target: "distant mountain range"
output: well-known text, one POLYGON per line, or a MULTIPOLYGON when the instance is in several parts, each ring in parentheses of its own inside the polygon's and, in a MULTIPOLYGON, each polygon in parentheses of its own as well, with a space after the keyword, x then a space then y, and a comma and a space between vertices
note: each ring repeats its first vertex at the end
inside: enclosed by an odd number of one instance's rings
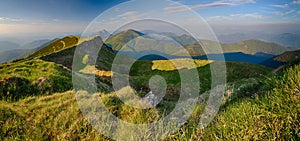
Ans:
POLYGON ((21 47, 19 44, 8 41, 0 41, 0 52, 2 52, 15 49, 20 49, 21 47))
MULTIPOLYGON (((243 40, 245 41, 240 41, 235 43, 229 44, 220 44, 222 48, 224 53, 235 52, 242 52, 246 54, 255 54, 259 52, 261 52, 267 54, 271 54, 278 55, 288 50, 286 47, 274 43, 270 43, 258 40, 243 40)), ((208 50, 210 46, 217 46, 219 43, 213 41, 201 40, 200 41, 200 45, 197 41, 197 40, 190 36, 183 34, 185 35, 175 36, 173 35, 168 38, 173 39, 177 42, 184 46, 192 56, 197 56, 206 54, 206 53, 211 54, 219 53, 212 50, 207 51, 207 49, 205 53, 202 48, 202 46, 206 46, 208 50)), ((119 33, 115 35, 110 36, 105 42, 111 45, 114 50, 119 50, 127 43, 133 39, 137 38, 138 37, 143 37, 143 43, 142 45, 146 46, 145 43, 146 40, 149 42, 146 43, 153 44, 162 41, 154 39, 151 41, 148 41, 148 40, 151 40, 151 37, 148 37, 147 34, 134 30, 129 29, 129 30, 124 31, 119 33)), ((173 45, 174 47, 174 42, 167 43, 167 42, 161 47, 162 51, 164 48, 168 48, 173 45)), ((136 51, 143 51, 147 50, 147 48, 143 48, 143 49, 139 46, 135 45, 135 47, 134 47, 136 51)), ((150 46, 152 45, 147 45, 150 46)))
POLYGON ((49 44, 50 43, 54 41, 55 40, 49 41, 51 40, 39 40, 28 43, 22 47, 25 49, 11 49, 6 51, 0 52, 0 63, 9 62, 18 59, 24 58, 33 53, 34 53, 39 50, 43 48, 49 44), (29 49, 32 48, 34 49, 29 49))
MULTIPOLYGON (((35 41, 27 45, 26 48, 30 48, 30 46, 37 46, 36 48, 32 49, 19 49, 7 51, 0 53, 0 63, 7 62, 17 59, 24 58, 42 58, 45 60, 55 62, 70 67, 72 67, 67 64, 71 64, 75 48, 73 47, 85 42, 91 42, 95 40, 100 40, 107 37, 103 46, 108 49, 111 48, 112 50, 107 52, 104 54, 111 54, 111 56, 115 56, 109 52, 122 53, 133 58, 141 60, 161 60, 166 58, 161 56, 166 56, 170 59, 175 58, 184 58, 187 56, 181 55, 181 50, 174 50, 174 41, 185 48, 190 53, 194 59, 202 59, 221 60, 222 56, 224 55, 226 61, 243 62, 248 62, 254 64, 259 64, 274 68, 285 63, 281 58, 290 58, 290 53, 285 51, 289 49, 279 44, 256 40, 244 40, 229 44, 214 42, 216 41, 200 40, 199 42, 191 36, 185 34, 179 35, 168 33, 162 33, 159 35, 167 36, 167 38, 161 37, 158 42, 154 36, 149 36, 152 34, 158 34, 153 31, 145 31, 141 32, 135 30, 129 29, 112 35, 107 31, 105 30, 97 32, 97 35, 103 38, 92 37, 88 38, 82 38, 78 36, 69 36, 59 39, 55 39, 49 42, 45 43, 48 40, 35 41), (143 39, 133 44, 136 47, 128 47, 124 52, 119 52, 120 49, 130 41, 137 38, 143 39), (220 54, 209 48, 211 46, 215 46, 220 44, 224 54, 220 54), (150 50, 149 52, 148 46, 159 46, 154 50, 150 50), (141 54, 146 56, 139 58, 135 58, 136 56, 140 56, 141 54), (206 46, 208 50, 204 51, 202 46, 206 46), (44 43, 43 46, 39 44, 44 43)), ((241 37, 237 39, 247 38, 241 34, 237 36, 241 37)), ((285 34, 287 38, 291 35, 285 34)), ((230 37, 236 36, 234 34, 230 37)), ((11 43, 5 42, 9 45, 11 43)))
POLYGON ((27 43, 23 45, 18 44, 10 41, 0 41, 0 52, 2 52, 14 50, 19 49, 17 50, 24 49, 32 49, 40 46, 50 41, 51 40, 45 39, 43 40, 37 40, 27 43))
POLYGON ((250 34, 250 33, 245 34, 243 33, 234 33, 236 34, 218 35, 218 38, 221 43, 225 43, 229 44, 237 42, 243 40, 247 40, 251 39, 256 40, 262 40, 268 42, 279 44, 290 48, 293 49, 300 49, 300 35, 289 33, 278 34, 274 35, 275 34, 254 33, 250 34))

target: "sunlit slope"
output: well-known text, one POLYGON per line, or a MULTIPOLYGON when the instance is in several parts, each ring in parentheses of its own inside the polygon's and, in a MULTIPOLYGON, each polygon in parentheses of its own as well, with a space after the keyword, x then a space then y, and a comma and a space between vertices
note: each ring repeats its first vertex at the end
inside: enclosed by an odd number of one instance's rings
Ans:
POLYGON ((9 100, 17 100, 28 96, 50 94, 56 92, 63 92, 71 89, 72 87, 71 79, 71 75, 70 71, 65 68, 64 66, 56 64, 52 62, 48 62, 38 59, 29 60, 29 61, 25 60, 6 64, 0 64, 0 99, 9 100))
MULTIPOLYGON (((187 140, 191 139, 196 140, 202 139, 209 140, 237 140, 241 139, 246 140, 254 140, 258 139, 269 140, 275 139, 292 140, 298 140, 300 136, 299 130, 300 126, 299 122, 300 106, 298 86, 300 86, 300 66, 297 65, 276 76, 266 77, 259 77, 255 79, 250 79, 240 80, 233 83, 229 83, 224 99, 224 101, 218 114, 214 121, 210 123, 208 127, 202 130, 197 130, 200 117, 203 109, 203 105, 198 105, 188 122, 179 129, 171 136, 162 140, 187 140)), ((80 139, 87 140, 109 140, 96 131, 83 117, 78 107, 74 96, 72 92, 64 92, 66 93, 56 94, 50 96, 36 97, 31 97, 12 103, 0 102, 0 110, 1 140, 22 140, 26 139, 41 140, 47 140, 51 139, 58 140, 76 140, 80 139)), ((133 123, 143 123, 151 121, 156 121, 158 117, 171 110, 176 103, 164 101, 157 108, 145 111, 131 108, 121 103, 114 93, 109 94, 100 95, 104 103, 112 113, 123 120, 133 123)), ((130 134, 124 129, 120 127, 121 132, 128 137, 130 134)))
POLYGON ((76 46, 78 44, 80 37, 78 36, 68 36, 61 39, 56 40, 46 46, 34 53, 29 56, 29 58, 33 58, 40 57, 51 54, 55 52, 58 52, 65 49, 76 46))

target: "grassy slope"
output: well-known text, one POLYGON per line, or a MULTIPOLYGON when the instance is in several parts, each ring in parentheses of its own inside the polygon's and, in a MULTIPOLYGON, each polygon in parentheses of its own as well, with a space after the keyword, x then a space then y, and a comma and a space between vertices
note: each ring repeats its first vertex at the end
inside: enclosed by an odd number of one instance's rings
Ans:
POLYGON ((115 50, 119 50, 127 43, 131 40, 138 37, 143 35, 143 34, 137 31, 129 29, 129 30, 124 31, 110 37, 105 41, 105 43, 113 45, 113 49, 115 50))
MULTIPOLYGON (((260 83, 255 85, 250 85, 237 91, 231 96, 232 100, 228 99, 222 107, 214 121, 208 127, 203 130, 195 130, 202 108, 199 106, 188 123, 172 136, 164 140, 187 140, 191 139, 222 140, 254 140, 258 139, 267 140, 299 140, 300 136, 300 125, 299 121, 300 113, 300 88, 300 67, 299 65, 276 76, 260 81, 260 83), (256 94, 252 97, 244 95, 245 91, 254 91, 256 94), (238 96, 238 99, 233 98, 238 96)), ((77 106, 74 96, 71 91, 60 94, 55 94, 50 96, 36 97, 30 97, 15 103, 0 102, 1 117, 1 138, 6 140, 17 139, 28 139, 39 140, 44 139, 69 140, 80 139, 107 140, 93 129, 83 118, 77 106)), ((147 114, 140 111, 133 110, 121 104, 115 105, 116 99, 114 94, 104 95, 103 99, 109 109, 119 117, 130 122, 139 123, 144 122, 148 118, 144 115, 153 116, 158 116, 153 111, 147 114), (117 110, 122 108, 122 111, 117 110), (127 116, 129 114, 132 116, 127 116)))
POLYGON ((66 37, 65 37, 61 39, 56 40, 49 44, 45 47, 30 55, 28 58, 33 58, 40 57, 51 54, 55 52, 61 51, 61 50, 69 48, 77 45, 79 41, 80 37, 78 36, 68 36, 66 37))
MULTIPOLYGON (((152 76, 156 75, 160 75, 165 78, 166 82, 170 87, 170 93, 175 93, 173 92, 180 88, 180 79, 178 70, 172 71, 160 71, 163 70, 168 70, 173 69, 174 66, 169 64, 164 61, 136 61, 131 69, 130 76, 131 74, 130 80, 134 83, 132 83, 138 90, 143 89, 147 89, 149 80, 152 76), (157 62, 163 63, 165 65, 158 65, 157 62), (158 67, 161 70, 157 70, 158 67)), ((260 66, 247 63, 226 62, 227 68, 227 82, 233 82, 242 79, 254 77, 258 77, 269 74, 271 70, 265 67, 260 66)), ((197 66, 203 66, 197 68, 199 75, 200 79, 201 91, 204 92, 210 89, 210 83, 211 85, 210 77, 211 73, 210 72, 210 67, 209 62, 205 61, 195 60, 197 66)))
POLYGON ((252 98, 248 97, 243 98, 241 93, 237 95, 236 99, 228 102, 227 106, 222 107, 221 111, 215 120, 216 122, 210 125, 206 130, 204 137, 214 139, 220 138, 226 140, 237 140, 241 139, 246 140, 299 140, 300 138, 300 69, 299 65, 289 69, 281 74, 274 76, 265 80, 261 83, 250 87, 245 90, 252 91, 254 95, 252 98))
MULTIPOLYGON (((77 47, 75 46, 73 46, 66 49, 64 49, 58 52, 54 52, 44 56, 40 58, 43 60, 44 60, 57 63, 57 64, 61 64, 71 69, 74 58, 75 51, 77 47)), ((99 54, 97 60, 97 64, 99 67, 99 69, 109 70, 111 67, 110 61, 111 62, 112 62, 115 55, 113 51, 108 47, 104 44, 98 54, 99 54)), ((89 63, 91 59, 87 56, 88 53, 85 54, 85 50, 87 52, 89 51, 89 48, 88 47, 84 50, 81 50, 81 51, 77 53, 76 59, 77 63, 83 63, 83 60, 86 55, 86 57, 85 64, 82 64, 82 66, 89 63)), ((90 47, 95 48, 97 44, 94 42, 100 42, 99 39, 100 38, 89 38, 91 39, 86 39, 86 41, 81 43, 84 44, 93 44, 88 46, 90 47)))
POLYGON ((273 59, 280 62, 289 62, 296 59, 300 58, 300 50, 296 50, 294 51, 288 51, 274 58, 273 59))
POLYGON ((25 140, 23 139, 31 140, 47 140, 51 139, 62 140, 72 139, 74 140, 83 139, 90 140, 94 139, 98 140, 102 138, 84 119, 79 110, 74 96, 72 92, 68 92, 60 94, 54 94, 50 96, 38 97, 31 97, 15 103, 11 103, 1 102, 0 110, 1 112, 0 118, 1 135, 0 140, 25 140))
POLYGON ((0 65, 0 99, 17 100, 20 98, 25 97, 30 95, 34 95, 47 94, 55 92, 61 92, 72 89, 71 77, 71 73, 62 66, 51 62, 47 62, 42 60, 36 59, 28 61, 21 61, 5 64, 0 65), (39 85, 39 79, 42 78, 47 80, 39 85))

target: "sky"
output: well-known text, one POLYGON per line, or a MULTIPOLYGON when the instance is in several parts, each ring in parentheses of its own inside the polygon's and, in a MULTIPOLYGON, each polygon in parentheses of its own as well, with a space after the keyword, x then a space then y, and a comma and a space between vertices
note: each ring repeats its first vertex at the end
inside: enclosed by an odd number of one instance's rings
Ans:
POLYGON ((173 4, 169 2, 164 3, 159 1, 139 0, 133 4, 124 4, 125 0, 25 0, 0 0, 0 40, 10 37, 45 37, 69 34, 81 34, 91 22, 96 18, 103 26, 98 30, 106 29, 111 32, 113 26, 123 24, 127 22, 145 18, 158 18, 162 19, 174 17, 172 20, 176 22, 183 22, 188 26, 194 27, 192 16, 186 17, 192 10, 207 22, 217 34, 226 34, 244 32, 255 32, 282 33, 289 32, 300 33, 300 18, 300 0, 173 0, 183 5, 173 4), (100 19, 95 17, 105 14, 100 19))

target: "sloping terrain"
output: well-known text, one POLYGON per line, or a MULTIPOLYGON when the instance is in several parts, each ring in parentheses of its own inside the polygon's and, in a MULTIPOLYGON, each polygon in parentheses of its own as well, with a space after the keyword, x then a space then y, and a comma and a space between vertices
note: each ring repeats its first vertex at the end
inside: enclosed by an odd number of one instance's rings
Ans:
POLYGON ((30 55, 28 58, 33 58, 40 57, 51 54, 55 52, 61 51, 61 50, 76 46, 78 44, 80 37, 76 36, 68 36, 66 37, 65 37, 61 39, 56 40, 45 47, 30 55))
POLYGON ((300 50, 295 50, 297 51, 288 51, 274 58, 274 60, 281 62, 289 62, 300 58, 300 50))
MULTIPOLYGON (((266 78, 262 77, 258 79, 239 80, 234 83, 228 89, 225 96, 224 103, 214 121, 206 128, 202 130, 197 129, 203 106, 199 105, 196 109, 187 123, 171 136, 163 140, 197 140, 201 139, 210 140, 237 140, 241 139, 246 140, 258 140, 262 139, 267 140, 279 139, 286 140, 299 140, 300 136, 299 126, 300 102, 299 96, 300 78, 300 65, 288 69, 279 75, 266 78)), ((1 130, 1 140, 22 140, 26 139, 39 140, 77 140, 81 139, 86 140, 109 140, 96 131, 83 117, 76 103, 75 97, 71 91, 66 93, 56 94, 49 96, 27 98, 14 103, 0 102, 1 120, 0 119, 1 130)), ((156 120, 163 113, 159 112, 163 110, 172 110, 174 103, 165 101, 156 109, 144 111, 130 108, 127 106, 118 102, 118 98, 113 94, 100 95, 108 109, 118 117, 132 123, 143 123, 156 120)), ((117 132, 128 135, 127 130, 121 128, 121 132, 117 132)))
POLYGON ((288 51, 282 54, 271 58, 261 63, 262 65, 267 66, 274 68, 279 68, 277 67, 283 66, 289 63, 290 62, 296 61, 299 60, 300 54, 300 50, 295 50, 297 51, 288 51))
POLYGON ((21 61, 5 64, 0 64, 0 99, 12 101, 18 100, 25 97, 37 95, 46 95, 51 94, 55 92, 63 92, 71 89, 72 87, 71 77, 71 73, 61 65, 56 64, 51 62, 46 62, 42 60, 36 59, 26 61, 21 61))
MULTIPOLYGON (((224 53, 237 52, 241 52, 247 54, 251 54, 253 55, 257 53, 261 53, 277 55, 281 54, 288 50, 289 49, 285 47, 274 43, 270 43, 258 40, 245 40, 230 44, 224 44, 220 43, 224 53)), ((198 56, 206 54, 211 54, 220 53, 213 50, 212 46, 218 46, 219 44, 218 42, 205 40, 200 40, 200 44, 196 43, 196 39, 188 35, 182 35, 180 36, 170 36, 170 38, 175 40, 177 42, 184 46, 185 49, 193 56, 198 56), (204 52, 202 46, 206 46, 206 52, 204 52)), ((131 40, 137 37, 145 35, 147 35, 140 32, 130 29, 125 31, 124 31, 110 37, 105 41, 106 43, 111 45, 114 50, 119 50, 127 43, 131 40)), ((173 45, 171 41, 170 43, 160 44, 161 52, 164 52, 163 49, 173 45)), ((137 46, 136 47, 136 51, 144 51, 146 50, 137 46)), ((151 42, 149 40, 148 44, 155 44, 155 40, 151 42)), ((182 54, 180 52, 176 53, 174 53, 170 55, 182 54)), ((145 37, 145 41, 147 37, 148 40, 152 39, 146 36, 145 37)))
MULTIPOLYGON (((66 49, 64 49, 58 52, 54 52, 45 56, 41 57, 41 59, 59 64, 61 64, 69 68, 70 69, 72 68, 72 64, 74 59, 75 51, 77 48, 77 46, 73 46, 75 47, 70 47, 66 49)), ((89 58, 88 53, 89 53, 91 49, 99 48, 101 47, 97 45, 102 42, 101 38, 97 37, 94 38, 83 42, 78 46, 82 46, 76 55, 77 58, 76 63, 80 63, 82 67, 82 68, 87 65, 92 63, 89 63, 92 58, 89 58)), ((110 70, 111 66, 111 62, 112 63, 115 56, 115 54, 111 48, 106 46, 106 44, 103 44, 98 54, 99 54, 97 60, 96 64, 94 64, 98 66, 98 69, 105 70, 110 70)))
POLYGON ((111 44, 114 50, 119 50, 127 43, 131 40, 140 36, 143 36, 144 34, 135 30, 130 29, 119 33, 115 35, 113 35, 109 37, 108 38, 105 42, 105 43, 110 44, 111 44))
POLYGON ((40 40, 29 43, 23 46, 22 49, 15 49, 2 52, 0 52, 0 63, 10 62, 18 59, 22 59, 25 58, 30 55, 47 46, 52 42, 53 42, 57 39, 51 41, 47 40, 40 40), (32 49, 29 49, 30 48, 32 49))
MULTIPOLYGON (((112 89, 110 77, 115 74, 111 70, 111 65, 116 55, 111 48, 101 43, 101 38, 97 37, 92 39, 84 40, 78 45, 78 38, 66 37, 65 40, 69 41, 67 46, 58 40, 33 54, 28 58, 10 63, 0 65, 0 112, 0 140, 109 140, 94 129, 85 119, 77 105, 73 92, 67 91, 72 89, 72 75, 71 71, 76 47, 81 50, 76 61, 81 64, 74 70, 85 75, 96 74, 97 82, 107 89, 112 89), (96 66, 92 66, 91 60, 96 59, 88 55, 89 49, 101 48, 99 45, 103 45, 98 55, 96 66)), ((299 128, 300 106, 299 97, 300 77, 300 65, 295 65, 271 77, 271 69, 262 66, 246 63, 226 62, 227 70, 227 82, 222 105, 216 118, 208 127, 202 130, 197 129, 201 114, 205 105, 199 102, 194 112, 187 122, 171 136, 162 140, 236 140, 240 139, 249 140, 261 139, 266 140, 278 139, 287 140, 298 140, 300 136, 299 128)), ((158 60, 152 61, 140 60, 135 62, 131 68, 129 78, 131 85, 139 96, 143 96, 149 92, 149 82, 152 76, 159 75, 167 82, 167 92, 161 103, 157 107, 142 110, 133 108, 123 103, 113 91, 99 92, 99 95, 110 112, 119 118, 130 123, 148 123, 153 122, 170 113, 174 108, 179 97, 180 84, 181 78, 173 63, 166 60, 158 60)), ((201 92, 205 97, 209 91, 216 88, 211 88, 211 73, 210 64, 218 61, 194 60, 199 74, 201 92)), ((116 133, 127 135, 129 130, 119 126, 116 133)), ((119 65, 124 65, 130 58, 123 56, 119 65)), ((156 135, 148 134, 142 137, 136 140, 148 138, 156 135)), ((178 69, 191 69, 188 65, 178 69)), ((91 101, 87 101, 86 104, 96 104, 91 101)), ((174 59, 180 63, 181 59, 174 59)), ((266 54, 257 54, 263 56, 266 54)))

